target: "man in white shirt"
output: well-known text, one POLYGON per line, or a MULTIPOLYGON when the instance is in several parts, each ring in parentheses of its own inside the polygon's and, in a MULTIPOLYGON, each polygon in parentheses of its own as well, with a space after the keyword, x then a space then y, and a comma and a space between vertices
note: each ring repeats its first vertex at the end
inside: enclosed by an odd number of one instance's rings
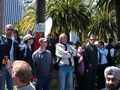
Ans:
POLYGON ((62 33, 59 37, 59 43, 56 44, 56 55, 58 59, 59 63, 59 81, 58 90, 72 90, 73 88, 72 89, 73 81, 73 75, 74 65, 74 61, 73 57, 75 56, 77 51, 73 47, 68 44, 67 43, 67 39, 68 41, 67 36, 67 35, 63 33, 63 35, 62 33))

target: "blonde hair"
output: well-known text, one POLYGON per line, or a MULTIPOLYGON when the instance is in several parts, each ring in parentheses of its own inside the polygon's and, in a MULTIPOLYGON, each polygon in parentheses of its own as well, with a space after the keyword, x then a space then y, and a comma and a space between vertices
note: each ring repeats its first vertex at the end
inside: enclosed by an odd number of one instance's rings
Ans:
POLYGON ((68 36, 64 33, 62 33, 61 35, 60 33, 59 39, 59 43, 61 43, 61 40, 63 36, 68 36))

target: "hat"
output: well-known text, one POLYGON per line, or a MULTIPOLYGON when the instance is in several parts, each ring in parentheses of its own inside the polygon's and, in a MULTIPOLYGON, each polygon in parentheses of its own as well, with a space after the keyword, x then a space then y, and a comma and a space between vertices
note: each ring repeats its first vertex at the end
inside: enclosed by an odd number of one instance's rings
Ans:
POLYGON ((93 34, 92 36, 91 34, 90 39, 96 39, 96 38, 93 34))
POLYGON ((47 39, 45 38, 41 38, 40 37, 39 42, 43 41, 47 41, 47 39))
POLYGON ((28 34, 23 37, 23 41, 27 41, 27 40, 35 38, 32 36, 33 35, 28 34))
POLYGON ((108 75, 114 75, 119 81, 120 79, 120 68, 113 66, 109 66, 111 67, 107 67, 104 72, 105 79, 107 76, 108 75))

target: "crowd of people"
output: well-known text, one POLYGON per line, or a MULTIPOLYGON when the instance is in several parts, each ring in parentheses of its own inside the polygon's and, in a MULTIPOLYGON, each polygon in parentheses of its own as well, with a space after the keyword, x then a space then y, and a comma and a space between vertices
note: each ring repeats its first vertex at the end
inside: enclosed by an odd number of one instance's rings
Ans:
POLYGON ((93 35, 90 36, 88 43, 83 48, 82 43, 81 43, 77 41, 74 45, 73 41, 72 43, 68 43, 68 39, 67 35, 63 33, 52 38, 49 35, 47 39, 43 37, 43 33, 39 32, 36 32, 34 37, 31 30, 29 30, 27 34, 21 38, 20 38, 18 30, 14 30, 14 26, 11 24, 9 24, 5 26, 5 34, 4 36, 0 35, 0 90, 4 90, 6 88, 9 90, 13 90, 13 86, 17 86, 17 90, 51 90, 51 86, 52 78, 54 75, 53 71, 57 72, 58 76, 56 79, 58 79, 58 85, 57 90, 119 90, 120 86, 120 44, 114 42, 114 39, 110 38, 109 38, 107 46, 104 41, 99 41, 96 43, 97 38, 93 35))

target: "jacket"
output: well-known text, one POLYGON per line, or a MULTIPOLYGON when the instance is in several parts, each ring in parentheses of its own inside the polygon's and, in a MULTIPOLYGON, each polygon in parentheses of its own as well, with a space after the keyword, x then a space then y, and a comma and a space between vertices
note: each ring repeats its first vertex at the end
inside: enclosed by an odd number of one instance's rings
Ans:
POLYGON ((58 43, 56 44, 56 53, 55 53, 58 59, 57 60, 59 60, 60 59, 59 66, 70 65, 70 62, 71 62, 71 66, 74 66, 74 60, 73 57, 76 55, 77 52, 76 49, 73 48, 72 46, 69 45, 69 44, 66 44, 66 46, 64 44, 61 43, 58 43), (66 47, 66 48, 65 48, 66 47), (61 58, 61 59, 60 59, 61 58))

